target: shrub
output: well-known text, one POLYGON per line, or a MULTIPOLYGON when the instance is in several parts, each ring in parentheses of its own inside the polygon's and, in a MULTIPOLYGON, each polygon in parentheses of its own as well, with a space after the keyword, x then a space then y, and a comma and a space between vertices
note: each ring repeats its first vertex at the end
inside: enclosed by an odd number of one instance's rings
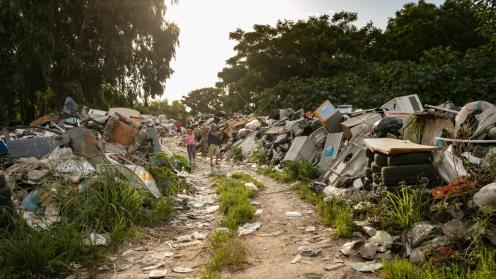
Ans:
POLYGON ((231 158, 235 161, 240 162, 242 162, 244 159, 244 157, 242 153, 242 149, 238 147, 233 147, 235 148, 231 148, 230 153, 231 158))
POLYGON ((273 165, 270 165, 266 166, 262 166, 259 170, 259 172, 263 175, 270 177, 279 182, 286 183, 287 183, 295 181, 295 179, 289 173, 282 171, 276 171, 274 166, 273 165))
POLYGON ((284 170, 289 173, 294 180, 307 181, 309 181, 318 178, 320 175, 320 170, 312 165, 310 162, 302 160, 303 161, 297 161, 291 162, 293 161, 285 162, 284 165, 284 170))
POLYGON ((264 148, 261 143, 257 143, 257 145, 253 152, 250 155, 250 160, 260 165, 267 163, 267 149, 264 148))

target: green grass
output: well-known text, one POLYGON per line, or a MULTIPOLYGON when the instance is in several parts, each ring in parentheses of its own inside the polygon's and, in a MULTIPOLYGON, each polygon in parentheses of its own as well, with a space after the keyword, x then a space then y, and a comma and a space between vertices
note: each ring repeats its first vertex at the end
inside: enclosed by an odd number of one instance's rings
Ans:
POLYGON ((260 142, 258 142, 256 147, 254 151, 250 154, 250 160, 260 165, 267 163, 267 159, 266 161, 267 155, 267 149, 264 148, 260 142))
POLYGON ((320 170, 307 161, 298 161, 294 162, 285 162, 283 167, 283 171, 276 171, 274 165, 269 165, 263 166, 259 168, 259 172, 263 175, 270 177, 279 182, 288 183, 298 181, 309 182, 319 177, 320 175, 320 170))
POLYGON ((33 231, 21 220, 17 220, 17 227, 12 231, 0 231, 0 278, 10 278, 53 277, 68 268, 71 262, 84 262, 90 254, 87 248, 83 247, 83 234, 72 224, 65 222, 61 222, 55 225, 49 230, 37 231, 33 231))
POLYGON ((216 233, 211 239, 212 256, 205 266, 202 278, 217 278, 217 273, 226 268, 230 270, 237 270, 243 268, 246 255, 246 249, 241 241, 236 235, 237 227, 251 220, 255 214, 255 207, 250 203, 250 199, 254 197, 259 190, 263 188, 263 184, 253 178, 247 174, 243 173, 235 173, 228 177, 215 175, 213 178, 217 184, 217 193, 219 198, 220 208, 224 215, 221 225, 229 228, 229 233, 216 233), (258 187, 258 191, 248 189, 243 185, 248 182, 254 183, 258 187))
POLYGON ((386 210, 383 215, 383 226, 386 227, 398 230, 408 230, 413 224, 422 220, 424 212, 424 205, 423 188, 410 188, 405 185, 401 185, 399 190, 394 192, 386 191, 386 203, 389 210, 386 210))
POLYGON ((317 207, 317 211, 321 217, 323 224, 334 228, 332 235, 335 238, 345 238, 351 236, 353 229, 353 214, 349 205, 344 202, 336 200, 332 200, 328 202, 324 202, 324 193, 315 193, 308 185, 308 183, 300 182, 291 188, 302 198, 312 203, 317 207))
POLYGON ((292 182, 296 180, 288 173, 283 171, 276 171, 274 166, 272 165, 264 165, 266 166, 261 166, 258 171, 263 175, 267 176, 279 182, 286 183, 292 182))
POLYGON ((175 168, 180 171, 184 171, 191 172, 191 165, 186 157, 180 154, 174 153, 173 161, 175 164, 175 168))
POLYGON ((232 271, 238 270, 243 268, 245 260, 246 254, 246 249, 243 244, 241 240, 232 233, 222 233, 218 232, 212 237, 211 244, 212 251, 213 251, 211 260, 207 263, 205 272, 208 276, 203 277, 210 278, 215 278, 215 274, 220 271, 224 268, 227 268, 232 271))
POLYGON ((230 152, 230 156, 234 161, 238 162, 242 162, 244 160, 244 156, 243 156, 241 148, 237 147, 233 147, 235 148, 231 148, 230 152))
POLYGON ((256 210, 254 206, 250 204, 250 200, 258 192, 247 188, 243 185, 248 182, 257 182, 254 184, 258 186, 262 185, 257 181, 245 174, 236 173, 230 178, 222 176, 215 176, 214 179, 217 183, 217 193, 219 198, 220 208, 226 217, 221 224, 231 229, 235 229, 240 225, 244 224, 253 218, 256 210))
POLYGON ((418 268, 408 260, 402 259, 396 259, 392 260, 383 262, 383 274, 387 277, 385 278, 394 279, 398 278, 405 279, 417 279, 419 275, 418 268))
POLYGON ((496 278, 496 250, 492 247, 484 247, 475 252, 471 259, 468 259, 468 263, 462 262, 447 262, 439 264, 434 264, 429 261, 420 266, 416 266, 407 260, 403 259, 395 259, 383 262, 384 266, 383 273, 387 279, 393 279, 399 278, 412 279, 469 279, 496 278))

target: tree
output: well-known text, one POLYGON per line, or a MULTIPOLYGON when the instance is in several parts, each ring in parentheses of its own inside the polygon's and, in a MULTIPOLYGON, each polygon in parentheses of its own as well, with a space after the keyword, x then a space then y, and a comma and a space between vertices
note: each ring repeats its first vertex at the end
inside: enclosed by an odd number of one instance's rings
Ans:
POLYGON ((0 101, 8 108, 2 119, 29 121, 36 116, 49 110, 58 110, 62 105, 65 96, 70 95, 79 102, 89 106, 97 106, 106 100, 103 92, 115 93, 127 103, 132 103, 139 98, 145 100, 162 95, 165 81, 172 73, 169 64, 174 55, 179 31, 176 26, 165 21, 165 2, 158 0, 110 0, 106 1, 90 0, 34 1, 0 0, 0 69, 2 96, 10 96, 0 101), (53 92, 50 98, 44 98, 46 92, 53 92))
POLYGON ((188 113, 184 104, 177 100, 170 103, 166 100, 159 101, 153 101, 149 104, 145 104, 141 103, 136 106, 136 109, 142 113, 156 116, 164 114, 170 119, 178 120, 180 121, 184 121, 187 119, 188 113))
POLYGON ((372 44, 381 33, 378 29, 369 24, 360 29, 351 24, 358 18, 355 13, 342 12, 335 14, 332 18, 326 15, 318 17, 311 17, 307 20, 293 21, 279 21, 274 27, 267 25, 254 25, 254 32, 245 32, 239 29, 230 34, 230 38, 237 41, 235 49, 238 53, 227 61, 228 66, 219 73, 220 82, 216 85, 227 90, 227 98, 236 110, 253 107, 255 93, 271 88, 280 82, 295 77, 303 78, 322 77, 327 77, 345 72, 365 73, 367 70, 366 59, 372 44))
POLYGON ((496 0, 477 0, 473 2, 475 2, 474 9, 475 9, 477 18, 480 20, 481 24, 480 29, 479 27, 480 32, 483 36, 489 40, 494 44, 496 43, 496 0))
POLYGON ((224 110, 223 102, 225 93, 223 90, 218 88, 209 87, 207 88, 203 88, 192 91, 182 98, 182 103, 190 109, 190 114, 197 115, 202 113, 213 114, 224 110))
POLYGON ((399 60, 409 60, 418 61, 424 52, 436 47, 449 47, 453 50, 463 52, 471 48, 475 48, 487 42, 476 30, 479 26, 479 22, 472 6, 472 2, 468 0, 447 0, 440 7, 422 0, 417 3, 411 3, 407 4, 400 10, 396 12, 396 16, 390 19, 383 35, 376 46, 378 53, 377 58, 384 61, 399 60))

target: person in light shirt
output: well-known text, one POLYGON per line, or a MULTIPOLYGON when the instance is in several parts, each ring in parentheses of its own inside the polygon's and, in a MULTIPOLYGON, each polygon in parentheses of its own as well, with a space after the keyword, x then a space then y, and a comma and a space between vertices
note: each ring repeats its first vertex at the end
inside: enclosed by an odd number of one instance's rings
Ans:
POLYGON ((186 140, 187 149, 188 157, 190 163, 193 169, 195 165, 196 151, 196 139, 192 129, 188 129, 187 131, 186 140))

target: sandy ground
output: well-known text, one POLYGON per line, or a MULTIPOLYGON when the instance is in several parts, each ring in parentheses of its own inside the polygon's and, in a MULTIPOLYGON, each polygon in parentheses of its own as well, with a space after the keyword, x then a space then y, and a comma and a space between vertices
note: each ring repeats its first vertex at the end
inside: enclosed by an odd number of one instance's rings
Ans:
MULTIPOLYGON (((330 228, 323 226, 314 206, 298 197, 290 188, 288 184, 279 183, 269 178, 257 174, 250 165, 240 165, 223 161, 220 167, 212 169, 207 159, 197 158, 197 168, 188 178, 196 191, 191 197, 190 201, 203 201, 204 205, 195 209, 187 205, 188 201, 183 201, 182 206, 177 209, 172 222, 159 227, 146 229, 144 239, 136 243, 129 243, 107 258, 105 262, 91 270, 80 271, 71 278, 148 278, 151 270, 167 269, 166 278, 200 278, 203 264, 209 260, 210 256, 208 237, 213 235, 218 222, 222 217, 219 212, 205 213, 206 209, 213 209, 217 204, 215 193, 215 185, 209 176, 210 172, 225 173, 240 171, 248 173, 265 185, 265 189, 258 193, 254 201, 257 208, 263 211, 253 220, 262 224, 261 228, 254 233, 242 237, 248 252, 247 262, 244 269, 236 272, 222 271, 220 278, 373 278, 377 276, 358 273, 351 268, 351 264, 361 260, 342 256, 339 250, 345 240, 333 240, 330 236, 330 228), (321 250, 316 256, 302 256, 297 262, 293 261, 302 247, 321 250), (325 268, 337 263, 344 263, 342 267, 330 271, 325 268), (178 267, 188 268, 192 272, 184 273, 173 272, 178 267), (180 243, 176 237, 194 235, 199 239, 192 237, 180 243), (299 212, 303 215, 299 217, 288 217, 285 212, 299 212), (310 229, 315 226, 315 232, 310 229)), ((168 148, 176 152, 185 152, 183 148, 178 147, 172 138, 163 143, 168 148)))

